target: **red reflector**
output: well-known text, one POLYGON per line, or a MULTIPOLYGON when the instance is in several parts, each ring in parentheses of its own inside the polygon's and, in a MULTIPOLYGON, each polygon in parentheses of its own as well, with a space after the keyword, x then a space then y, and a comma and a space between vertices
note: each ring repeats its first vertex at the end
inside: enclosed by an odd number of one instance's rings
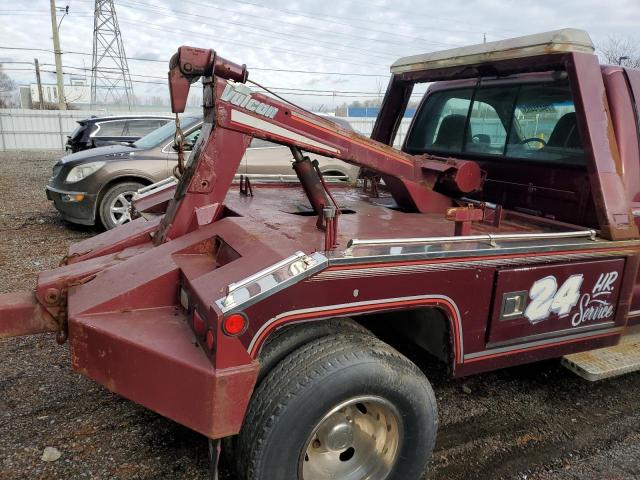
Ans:
POLYGON ((206 336, 206 344, 210 351, 213 351, 214 345, 214 338, 213 334, 211 330, 208 330, 206 336))
POLYGON ((202 335, 205 333, 206 327, 204 320, 202 319, 196 310, 194 310, 193 319, 193 325, 194 331, 200 335, 202 335))
POLYGON ((245 316, 239 313, 234 313, 225 318, 223 322, 223 329, 224 333, 230 336, 235 336, 239 335, 244 332, 247 326, 247 320, 245 316))

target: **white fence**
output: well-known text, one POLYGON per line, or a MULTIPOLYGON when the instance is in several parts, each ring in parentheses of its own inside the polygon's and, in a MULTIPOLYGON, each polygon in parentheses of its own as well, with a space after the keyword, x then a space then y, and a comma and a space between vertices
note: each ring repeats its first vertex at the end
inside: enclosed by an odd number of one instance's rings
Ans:
POLYGON ((13 109, 0 109, 0 151, 25 150, 55 150, 64 149, 67 137, 77 126, 76 121, 88 118, 94 115, 104 116, 111 114, 103 111, 91 111, 69 110, 64 111, 48 110, 13 109))
MULTIPOLYGON (((59 150, 64 149, 67 137, 77 126, 76 121, 84 119, 93 115, 104 116, 110 112, 100 111, 77 111, 73 110, 61 111, 18 109, 0 109, 0 151, 31 150, 59 150)), ((375 118, 347 117, 341 117, 350 123, 355 130, 367 136, 371 134, 375 122, 375 118)), ((395 146, 399 146, 405 136, 410 119, 403 119, 400 126, 395 142, 395 146)), ((151 112, 144 112, 139 114, 147 114, 151 112)), ((135 114, 133 111, 126 114, 135 114)), ((153 112, 159 114, 165 112, 153 112)))

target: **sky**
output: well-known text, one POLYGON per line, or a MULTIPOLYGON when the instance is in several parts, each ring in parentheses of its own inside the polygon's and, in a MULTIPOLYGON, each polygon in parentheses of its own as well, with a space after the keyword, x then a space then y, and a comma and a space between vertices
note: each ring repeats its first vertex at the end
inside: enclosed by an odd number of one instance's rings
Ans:
MULTIPOLYGON (((247 64, 252 79, 266 86, 275 88, 288 99, 302 105, 329 108, 347 102, 377 97, 383 94, 389 75, 389 66, 399 57, 478 43, 517 36, 568 27, 586 29, 597 46, 613 34, 640 42, 640 0, 539 0, 528 2, 509 0, 370 0, 225 0, 115 0, 116 10, 134 85, 135 95, 167 97, 166 75, 168 60, 181 44, 211 49, 230 60, 247 64)), ((49 0, 14 1, 0 0, 0 60, 6 72, 19 84, 35 83, 33 65, 8 62, 32 62, 36 55, 42 65, 44 83, 54 83, 52 44, 49 0), (7 49, 6 47, 45 50, 41 51, 7 49)), ((69 15, 62 20, 60 30, 63 53, 63 63, 65 71, 84 77, 91 63, 94 0, 57 0, 57 7, 69 6, 69 15)))

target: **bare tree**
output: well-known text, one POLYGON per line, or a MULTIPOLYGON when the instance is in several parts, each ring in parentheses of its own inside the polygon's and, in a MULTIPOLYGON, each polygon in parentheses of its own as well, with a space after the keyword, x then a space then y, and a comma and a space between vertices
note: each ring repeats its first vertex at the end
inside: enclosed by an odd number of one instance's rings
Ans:
POLYGON ((640 44, 636 41, 627 37, 609 36, 607 40, 600 44, 598 50, 600 56, 604 62, 615 65, 622 65, 629 68, 640 68, 640 44))
POLYGON ((17 87, 15 83, 7 74, 3 72, 2 65, 0 63, 0 108, 7 108, 15 106, 15 100, 17 87))

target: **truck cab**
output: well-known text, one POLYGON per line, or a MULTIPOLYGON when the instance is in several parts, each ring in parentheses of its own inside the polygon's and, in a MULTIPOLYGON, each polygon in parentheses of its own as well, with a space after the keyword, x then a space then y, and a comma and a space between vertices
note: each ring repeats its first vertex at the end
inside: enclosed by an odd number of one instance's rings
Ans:
MULTIPOLYGON (((433 154, 476 160, 486 174, 482 190, 467 197, 476 201, 498 204, 510 210, 590 228, 599 228, 585 151, 584 136, 580 130, 572 88, 566 72, 552 72, 519 74, 505 77, 482 77, 470 80, 437 82, 431 85, 420 104, 413 122, 402 146, 403 151, 413 154, 433 154)), ((618 153, 622 179, 635 224, 640 225, 639 205, 640 195, 640 114, 636 100, 640 92, 640 71, 617 66, 602 65, 600 69, 605 89, 608 111, 618 153)), ((640 324, 640 281, 634 289, 628 325, 640 324)))

